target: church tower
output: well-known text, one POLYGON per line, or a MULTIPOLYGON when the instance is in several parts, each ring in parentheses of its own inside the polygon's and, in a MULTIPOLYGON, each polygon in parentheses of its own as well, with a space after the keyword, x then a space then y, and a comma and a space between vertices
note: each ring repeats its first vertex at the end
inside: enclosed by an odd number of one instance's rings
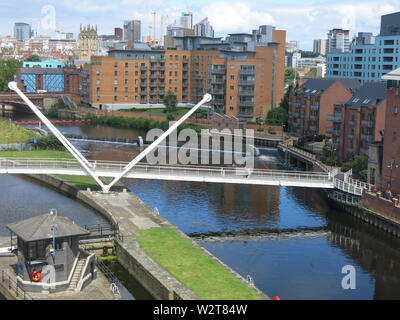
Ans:
POLYGON ((92 56, 97 55, 99 50, 99 41, 97 31, 97 25, 94 27, 89 25, 86 27, 82 28, 82 24, 80 28, 79 41, 79 60, 90 61, 91 57, 92 56))

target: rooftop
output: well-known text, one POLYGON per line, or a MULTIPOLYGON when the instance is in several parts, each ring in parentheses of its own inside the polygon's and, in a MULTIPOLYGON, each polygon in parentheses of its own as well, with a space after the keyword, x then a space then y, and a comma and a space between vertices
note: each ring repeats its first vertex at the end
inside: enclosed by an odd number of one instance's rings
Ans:
POLYGON ((355 91, 352 98, 346 102, 346 105, 354 109, 358 109, 362 106, 369 106, 373 107, 379 105, 381 101, 385 100, 386 96, 386 84, 381 82, 367 82, 355 91))
POLYGON ((386 74, 382 77, 382 80, 391 80, 400 81, 400 68, 396 69, 386 74))
POLYGON ((72 221, 69 218, 63 217, 48 213, 48 214, 41 215, 17 222, 6 225, 6 227, 24 241, 26 242, 33 241, 43 240, 52 238, 51 226, 56 223, 56 238, 75 236, 85 235, 90 234, 90 232, 81 227, 77 225, 72 221))
POLYGON ((344 86, 352 92, 353 92, 358 88, 360 87, 360 83, 358 80, 354 79, 340 79, 320 78, 312 78, 314 79, 309 79, 300 87, 303 91, 303 93, 305 93, 309 95, 318 95, 325 91, 330 87, 337 81, 341 82, 344 86))

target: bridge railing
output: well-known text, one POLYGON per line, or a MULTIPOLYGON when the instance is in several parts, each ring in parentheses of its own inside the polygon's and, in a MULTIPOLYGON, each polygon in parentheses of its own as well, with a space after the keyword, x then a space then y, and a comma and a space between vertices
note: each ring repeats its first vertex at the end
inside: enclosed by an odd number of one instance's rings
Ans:
MULTIPOLYGON (((244 176, 248 178, 261 178, 265 177, 269 179, 280 180, 289 179, 287 180, 310 181, 319 181, 332 182, 331 176, 325 173, 319 173, 299 171, 269 170, 262 169, 240 168, 209 166, 181 165, 154 165, 146 163, 139 163, 130 171, 131 173, 166 174, 179 175, 210 176, 223 177, 227 178, 231 177, 244 176)), ((0 168, 4 168, 8 169, 13 168, 18 169, 23 168, 35 170, 36 169, 60 169, 61 172, 64 169, 81 169, 80 164, 74 159, 26 158, 0 158, 0 168)), ((93 170, 99 172, 121 172, 127 164, 126 162, 104 161, 90 161, 93 170)))

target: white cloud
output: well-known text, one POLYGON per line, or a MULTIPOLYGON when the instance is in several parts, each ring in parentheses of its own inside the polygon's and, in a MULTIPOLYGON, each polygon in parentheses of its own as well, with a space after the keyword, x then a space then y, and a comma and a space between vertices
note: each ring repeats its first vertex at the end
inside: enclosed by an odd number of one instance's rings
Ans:
POLYGON ((270 13, 252 9, 246 2, 233 2, 217 1, 203 8, 201 16, 208 17, 216 32, 221 33, 240 32, 249 32, 254 28, 260 25, 267 24, 275 24, 275 20, 270 13))

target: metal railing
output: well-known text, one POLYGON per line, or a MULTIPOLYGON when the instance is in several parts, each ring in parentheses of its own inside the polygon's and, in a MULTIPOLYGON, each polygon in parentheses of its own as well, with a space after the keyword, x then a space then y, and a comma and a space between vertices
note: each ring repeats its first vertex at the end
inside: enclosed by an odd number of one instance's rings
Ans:
POLYGON ((0 285, 1 285, 12 295, 17 299, 28 300, 33 300, 32 296, 29 295, 26 291, 19 287, 18 282, 15 277, 10 276, 6 271, 2 270, 1 272, 0 285))
MULTIPOLYGON (((211 177, 224 178, 224 180, 249 178, 259 180, 297 182, 319 182, 332 183, 331 179, 327 173, 317 173, 298 171, 270 170, 260 169, 238 168, 206 166, 184 165, 153 165, 146 163, 138 163, 135 167, 128 172, 126 177, 129 178, 130 174, 138 174, 155 175, 160 177, 169 175, 187 177, 185 176, 196 177, 211 177)), ((59 169, 60 173, 67 173, 78 170, 85 174, 84 170, 76 160, 72 159, 45 159, 33 158, 29 159, 23 158, 0 158, 0 169, 28 169, 29 173, 35 173, 35 170, 42 169, 48 170, 53 169, 59 169)), ((113 176, 118 174, 123 171, 128 163, 124 162, 110 161, 92 161, 90 163, 94 172, 100 171, 101 174, 113 176)), ((305 154, 303 150, 298 149, 297 152, 305 154)))

